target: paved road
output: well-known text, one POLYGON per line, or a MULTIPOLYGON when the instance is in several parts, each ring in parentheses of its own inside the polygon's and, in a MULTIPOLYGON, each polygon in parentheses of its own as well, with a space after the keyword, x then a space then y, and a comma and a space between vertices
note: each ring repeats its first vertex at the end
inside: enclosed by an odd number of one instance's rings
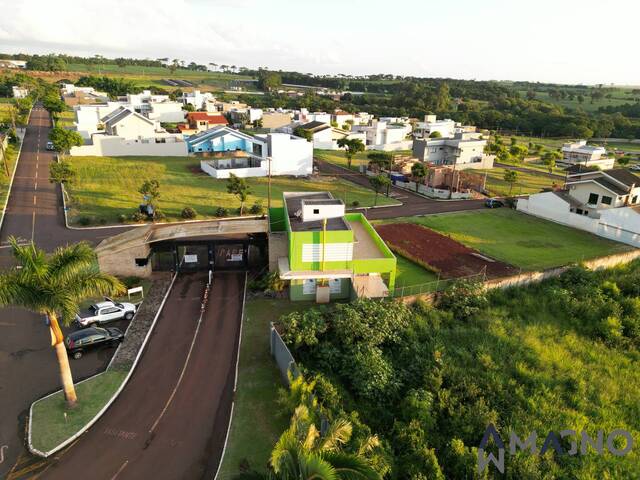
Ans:
MULTIPOLYGON (((370 219, 386 219, 407 216, 413 216, 480 209, 484 208, 484 200, 433 200, 403 189, 392 187, 390 192, 392 197, 402 202, 402 206, 366 209, 366 216, 370 219)), ((336 165, 316 159, 316 163, 321 174, 339 176, 364 187, 371 188, 368 177, 358 173, 336 165)))
POLYGON ((76 445, 60 455, 42 475, 43 479, 67 479, 77 477, 78 472, 86 472, 93 479, 117 480, 150 478, 161 480, 213 478, 220 458, 228 424, 233 392, 245 277, 244 273, 215 273, 207 308, 198 333, 194 338, 200 311, 200 302, 207 276, 202 274, 183 274, 177 279, 146 349, 130 383, 107 413, 76 445), (179 382, 184 367, 184 378, 179 382), (193 350, 188 355, 193 340, 193 350))
MULTIPOLYGON (((59 388, 58 368, 54 351, 50 346, 50 337, 41 317, 21 309, 0 309, 0 479, 5 476, 24 453, 24 419, 31 401, 59 388)), ((50 124, 47 112, 37 105, 32 112, 9 200, 7 212, 0 234, 0 267, 6 267, 12 261, 6 240, 12 235, 24 240, 33 240, 41 247, 51 251, 59 245, 80 240, 87 240, 93 243, 113 234, 113 230, 91 231, 79 231, 69 230, 64 227, 59 191, 48 179, 49 164, 53 159, 53 154, 45 150, 50 124)), ((72 368, 76 381, 104 370, 114 350, 104 350, 91 353, 77 362, 72 362, 72 368)))

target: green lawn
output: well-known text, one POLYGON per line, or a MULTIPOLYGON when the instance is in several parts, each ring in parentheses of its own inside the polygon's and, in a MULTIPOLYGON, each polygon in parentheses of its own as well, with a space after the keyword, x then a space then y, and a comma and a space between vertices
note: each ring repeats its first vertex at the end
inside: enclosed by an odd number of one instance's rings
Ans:
POLYGON ((430 271, 420 266, 396 253, 395 255, 397 259, 396 281, 395 286, 397 288, 424 284, 437 281, 437 275, 430 271))
POLYGON ((277 403, 278 389, 284 386, 275 362, 270 354, 269 337, 269 323, 275 321, 282 315, 293 311, 309 308, 310 302, 292 302, 282 299, 253 299, 246 302, 239 366, 238 386, 233 418, 227 448, 222 462, 219 479, 231 479, 240 472, 240 465, 261 471, 266 465, 273 447, 281 433, 286 429, 289 419, 280 414, 281 410, 277 403))
POLYGON ((126 375, 126 371, 113 370, 99 375, 76 385, 78 400, 76 408, 70 410, 66 408, 64 396, 61 391, 47 398, 37 402, 33 405, 32 428, 32 442, 34 447, 43 452, 47 452, 83 428, 102 408, 120 386, 126 375))
MULTIPOLYGON (((161 183, 159 205, 169 221, 181 219, 180 214, 184 207, 191 206, 199 213, 198 218, 213 217, 217 208, 221 206, 229 208, 231 214, 235 215, 240 204, 238 199, 226 191, 227 181, 214 179, 200 171, 198 159, 190 157, 67 157, 77 173, 77 179, 68 189, 72 197, 70 216, 72 222, 77 222, 80 217, 88 217, 94 222, 116 223, 120 214, 129 215, 135 211, 143 198, 137 191, 145 179, 157 179, 161 183)), ((272 177, 272 206, 282 206, 282 191, 331 191, 335 197, 344 200, 348 206, 357 200, 362 207, 374 205, 374 191, 344 180, 327 177, 309 179, 296 179, 292 177, 272 177)), ((252 192, 248 200, 248 206, 260 199, 267 206, 267 178, 250 178, 249 182, 252 192)), ((380 194, 378 198, 378 205, 399 203, 380 194)))
POLYGON ((448 235, 452 238, 491 257, 519 267, 525 270, 538 270, 631 250, 629 246, 604 239, 588 233, 534 217, 505 208, 494 210, 484 210, 395 219, 393 221, 418 223, 448 235))
MULTIPOLYGON (((344 150, 324 150, 314 149, 314 156, 315 158, 347 168, 348 165, 346 156, 344 150)), ((367 157, 368 154, 373 153, 370 151, 366 151, 357 153, 352 160, 351 169, 357 171, 361 165, 367 165, 369 161, 367 157)), ((394 155, 411 155, 411 151, 408 150, 404 151, 388 152, 394 155)))
POLYGON ((74 127, 75 115, 74 111, 65 111, 57 114, 56 126, 63 128, 70 128, 74 127))
MULTIPOLYGON (((5 203, 6 198, 9 192, 9 187, 10 179, 16 164, 18 155, 19 145, 13 145, 9 144, 6 150, 7 159, 8 159, 6 166, 9 172, 8 177, 3 164, 0 170, 0 208, 3 208, 5 203)), ((0 212, 0 218, 4 213, 4 211, 0 212)))
POLYGON ((491 195, 500 196, 518 195, 536 193, 540 192, 544 188, 551 188, 554 184, 559 185, 563 183, 561 179, 553 179, 546 176, 533 172, 517 172, 518 178, 511 189, 509 184, 503 180, 505 168, 496 167, 489 170, 474 170, 479 174, 487 174, 486 188, 491 195))

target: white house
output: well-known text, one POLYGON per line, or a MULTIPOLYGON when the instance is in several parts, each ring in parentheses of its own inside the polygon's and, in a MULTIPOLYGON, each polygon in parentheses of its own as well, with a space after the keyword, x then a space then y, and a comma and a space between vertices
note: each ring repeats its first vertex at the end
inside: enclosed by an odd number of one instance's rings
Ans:
POLYGON ((27 62, 23 60, 1 59, 0 60, 0 68, 9 68, 14 69, 16 68, 21 69, 25 69, 26 67, 27 62))
POLYGON ((13 97, 17 99, 25 98, 27 97, 29 93, 28 89, 18 86, 13 86, 12 89, 13 97))
POLYGON ((104 126, 104 132, 108 135, 119 136, 125 139, 138 139, 155 137, 157 132, 162 132, 157 122, 149 119, 127 107, 120 106, 115 110, 102 118, 101 122, 104 126))
POLYGON ((313 141, 313 148, 332 150, 337 150, 341 149, 337 144, 338 140, 343 138, 352 139, 360 139, 366 146, 366 135, 364 132, 352 131, 351 132, 332 127, 325 123, 317 121, 314 121, 294 127, 284 127, 288 130, 293 130, 298 127, 310 132, 311 132, 313 141))
POLYGON ((75 125, 76 129, 81 136, 86 139, 90 139, 92 134, 101 132, 104 128, 101 122, 101 119, 124 105, 122 102, 105 102, 107 103, 95 104, 77 105, 73 107, 75 114, 75 125))
POLYGON ((365 144, 367 149, 391 151, 412 149, 412 141, 406 138, 411 132, 411 128, 409 124, 396 123, 392 124, 378 120, 373 120, 370 125, 353 125, 352 132, 364 133, 366 137, 365 144))
POLYGON ((448 138, 453 137, 460 125, 453 120, 449 119, 437 120, 436 115, 425 115, 423 122, 417 122, 413 130, 415 138, 428 138, 432 133, 437 132, 439 133, 441 137, 448 138))
POLYGON ((252 136, 225 126, 219 126, 189 137, 187 141, 189 152, 205 157, 201 160, 201 169, 215 178, 229 178, 231 173, 239 177, 261 177, 268 176, 270 171, 272 175, 306 176, 311 174, 313 169, 313 144, 304 139, 285 133, 274 133, 252 136))
POLYGON ((612 169, 605 171, 584 172, 568 176, 564 189, 560 191, 545 192, 518 199, 517 207, 519 211, 596 234, 640 248, 640 178, 625 169, 612 169))
POLYGON ((458 132, 451 138, 423 138, 414 140, 412 150, 413 156, 424 162, 439 165, 454 165, 460 169, 485 169, 493 167, 494 155, 485 155, 484 150, 487 142, 479 133, 458 132))
POLYGON ((182 108, 182 103, 173 101, 165 101, 161 102, 148 103, 148 109, 146 112, 146 116, 151 120, 165 123, 175 123, 184 122, 186 117, 186 113, 182 108))
POLYGON ((61 86, 61 92, 63 96, 74 96, 77 94, 82 94, 92 96, 92 97, 108 99, 108 94, 105 92, 96 91, 93 87, 82 87, 74 85, 75 84, 66 83, 61 86))
POLYGON ((580 140, 575 142, 563 144, 562 150, 563 158, 558 162, 568 165, 582 165, 586 167, 597 166, 602 170, 611 169, 614 165, 614 158, 606 158, 607 153, 605 148, 600 146, 588 146, 586 140, 580 140))
POLYGON ((185 105, 189 104, 193 105, 195 109, 200 109, 206 107, 207 102, 212 102, 216 99, 211 93, 207 92, 202 93, 198 90, 194 90, 193 92, 183 92, 182 99, 183 104, 185 105))

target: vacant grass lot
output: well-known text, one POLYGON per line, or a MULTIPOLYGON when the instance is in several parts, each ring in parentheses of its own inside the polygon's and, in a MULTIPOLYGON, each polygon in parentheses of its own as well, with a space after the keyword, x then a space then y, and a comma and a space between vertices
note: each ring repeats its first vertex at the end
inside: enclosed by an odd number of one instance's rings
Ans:
MULTIPOLYGON (((222 206, 231 209, 229 215, 236 215, 240 204, 238 198, 226 192, 227 181, 214 179, 200 171, 199 161, 191 157, 67 157, 77 173, 77 180, 68 189, 72 199, 70 216, 72 223, 82 217, 89 217, 96 221, 116 223, 120 214, 131 215, 142 201, 138 189, 146 179, 157 179, 161 183, 159 205, 169 221, 181 219, 180 214, 184 207, 191 206, 199 213, 198 218, 213 217, 217 208, 222 206)), ((349 205, 356 200, 362 206, 372 206, 374 202, 374 191, 329 176, 321 179, 297 179, 290 177, 272 177, 272 206, 282 206, 282 191, 329 191, 349 205)), ((248 199, 247 207, 259 200, 267 207, 267 178, 250 178, 249 182, 252 192, 248 199)), ((377 198, 379 205, 398 203, 381 195, 377 198)))
POLYGON ((47 452, 83 428, 86 423, 95 416, 120 386, 126 375, 126 371, 111 370, 76 385, 76 390, 78 398, 78 403, 75 409, 67 409, 62 391, 35 403, 33 407, 32 426, 32 442, 34 447, 42 452, 47 452))
POLYGON ((263 472, 272 450, 281 433, 286 429, 289 419, 281 413, 281 408, 277 405, 278 388, 284 388, 277 365, 270 354, 269 337, 269 325, 282 315, 298 310, 309 308, 311 304, 307 302, 292 302, 282 299, 253 299, 246 302, 239 364, 238 385, 233 418, 226 452, 222 462, 219 479, 230 480, 240 473, 240 465, 263 472))
POLYGON ((496 167, 489 170, 475 170, 479 174, 487 174, 486 188, 491 195, 500 196, 518 195, 536 193, 540 192, 544 188, 549 188, 556 184, 562 184, 562 179, 553 179, 543 175, 532 172, 517 172, 518 178, 511 189, 510 184, 504 181, 504 176, 505 168, 496 167))
POLYGON ((396 253, 395 255, 397 259, 396 278, 395 289, 404 287, 424 284, 437 281, 437 275, 430 271, 396 253))
POLYGON ((452 238, 491 257, 522 268, 524 270, 538 270, 631 250, 629 246, 604 239, 588 233, 520 213, 506 208, 495 210, 463 212, 397 219, 397 221, 418 223, 448 235, 452 238))
MULTIPOLYGON (((9 194, 9 189, 10 179, 16 165, 18 155, 19 145, 13 145, 9 144, 6 150, 7 161, 6 166, 9 172, 7 176, 4 163, 0 168, 0 208, 4 207, 7 195, 9 194)), ((0 219, 4 213, 4 209, 0 213, 0 219)))
MULTIPOLYGON (((315 158, 347 168, 348 164, 345 152, 341 150, 324 150, 314 149, 314 156, 315 158)), ((367 165, 369 161, 367 157, 372 151, 358 152, 353 158, 352 161, 351 169, 358 171, 361 165, 367 165)), ((394 155, 411 155, 411 151, 408 150, 404 151, 388 152, 394 155)))
POLYGON ((57 114, 56 126, 63 128, 70 128, 74 127, 75 115, 74 111, 65 111, 57 114))

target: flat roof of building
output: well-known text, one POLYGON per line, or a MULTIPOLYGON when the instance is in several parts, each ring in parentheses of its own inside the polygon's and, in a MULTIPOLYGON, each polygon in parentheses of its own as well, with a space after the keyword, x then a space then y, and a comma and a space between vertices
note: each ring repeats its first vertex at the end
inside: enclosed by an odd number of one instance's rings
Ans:
MULTIPOLYGON (((288 216, 292 231, 322 231, 323 227, 323 220, 303 222, 301 217, 302 203, 308 204, 312 203, 319 204, 340 204, 341 200, 336 199, 328 192, 285 192, 284 197, 288 216)), ((331 231, 350 230, 350 227, 343 217, 327 218, 326 227, 327 231, 331 231)))

